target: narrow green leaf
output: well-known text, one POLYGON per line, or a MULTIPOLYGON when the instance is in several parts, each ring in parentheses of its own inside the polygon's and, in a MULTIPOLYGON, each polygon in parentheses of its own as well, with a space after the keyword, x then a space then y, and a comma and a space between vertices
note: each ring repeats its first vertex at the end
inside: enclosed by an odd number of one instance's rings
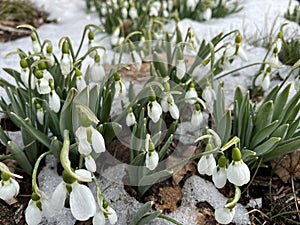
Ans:
POLYGON ((25 154, 22 150, 16 143, 12 141, 8 141, 7 143, 7 147, 9 151, 20 166, 26 173, 31 175, 32 170, 32 166, 29 161, 25 154))
POLYGON ((72 105, 75 95, 76 97, 77 92, 75 88, 71 88, 69 92, 65 102, 63 106, 62 106, 59 123, 60 127, 60 134, 64 134, 64 130, 69 130, 71 138, 72 138, 71 134, 73 133, 73 126, 72 109, 73 109, 72 105))
POLYGON ((151 213, 147 215, 146 215, 139 221, 138 225, 143 225, 147 224, 154 219, 158 217, 161 213, 161 211, 155 211, 151 213))
POLYGON ((230 110, 227 110, 225 114, 223 114, 222 118, 218 121, 217 128, 217 132, 222 142, 222 144, 225 144, 228 140, 230 138, 232 125, 231 117, 231 113, 230 110))
POLYGON ((281 138, 279 137, 272 137, 266 141, 262 144, 256 147, 255 148, 254 150, 258 156, 262 156, 267 153, 273 150, 281 140, 281 138))
POLYGON ((0 138, 3 143, 6 144, 10 139, 1 127, 0 128, 0 138))
POLYGON ((40 131, 36 129, 36 128, 29 124, 23 119, 19 117, 19 116, 12 112, 11 111, 10 116, 20 123, 22 127, 34 137, 45 146, 45 147, 50 148, 50 138, 46 135, 40 131))
POLYGON ((134 214, 134 216, 131 221, 129 225, 137 225, 138 223, 145 214, 150 210, 152 206, 152 202, 150 201, 147 202, 140 207, 138 211, 134 214))
POLYGON ((156 51, 155 53, 154 51, 153 56, 153 64, 157 74, 158 74, 159 77, 166 77, 168 75, 166 70, 165 65, 161 58, 156 51))
POLYGON ((102 106, 100 110, 100 114, 99 117, 101 122, 108 122, 110 117, 110 115, 112 104, 113 98, 112 93, 109 89, 108 91, 105 91, 104 93, 102 106))
POLYGON ((292 137, 293 137, 294 134, 299 127, 300 121, 300 117, 292 123, 289 127, 288 131, 286 135, 286 139, 288 139, 292 137))
POLYGON ((158 153, 159 157, 159 161, 163 160, 165 156, 168 151, 171 144, 173 140, 173 134, 171 134, 168 139, 158 153))
POLYGON ((119 123, 113 122, 107 122, 102 124, 103 126, 103 130, 102 134, 105 140, 105 144, 107 145, 119 134, 122 129, 122 127, 119 123))
POLYGON ((300 136, 297 136, 297 137, 287 140, 283 141, 272 151, 266 154, 265 154, 263 158, 264 162, 266 162, 277 157, 294 152, 294 151, 299 150, 300 142, 300 136))
POLYGON ((57 136, 61 136, 60 131, 59 125, 59 121, 58 114, 51 110, 47 102, 45 100, 43 106, 43 108, 47 111, 46 116, 48 116, 49 123, 48 123, 50 131, 51 131, 53 135, 57 136))
POLYGON ((255 133, 267 126, 272 122, 274 107, 273 101, 271 99, 270 101, 263 103, 263 104, 259 109, 255 117, 254 124, 255 128, 254 129, 254 133, 255 133))
POLYGON ((265 127, 261 130, 256 133, 252 138, 250 144, 250 149, 252 149, 254 148, 264 140, 269 137, 274 130, 275 130, 279 123, 278 119, 272 122, 272 123, 265 127))
POLYGON ((285 139, 289 126, 289 124, 283 124, 277 128, 271 135, 271 137, 279 137, 283 140, 285 139))
POLYGON ((290 82, 290 84, 286 86, 284 90, 279 94, 277 95, 275 100, 274 103, 274 107, 273 120, 275 120, 279 118, 286 103, 290 92, 291 84, 290 82))

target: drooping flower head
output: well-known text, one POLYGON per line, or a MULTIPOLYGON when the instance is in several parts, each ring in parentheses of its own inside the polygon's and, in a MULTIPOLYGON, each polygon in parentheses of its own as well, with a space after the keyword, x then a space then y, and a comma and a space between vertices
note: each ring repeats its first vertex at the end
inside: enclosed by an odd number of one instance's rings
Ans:
POLYGON ((98 53, 96 53, 94 58, 94 62, 90 69, 89 76, 89 82, 91 82, 99 84, 105 79, 105 71, 103 66, 101 65, 100 56, 98 53))
POLYGON ((191 120, 191 125, 196 129, 200 129, 201 124, 203 120, 203 116, 201 110, 200 104, 198 103, 196 103, 195 108, 192 113, 191 120))
POLYGON ((86 83, 81 71, 77 68, 75 68, 76 84, 77 90, 80 92, 86 87, 86 83))
POLYGON ((226 161, 226 157, 222 154, 219 159, 218 161, 218 165, 213 169, 212 178, 213 181, 215 186, 218 188, 223 188, 225 186, 227 179, 227 174, 226 161))
POLYGON ((32 48, 34 53, 39 53, 41 50, 41 46, 39 42, 38 41, 36 34, 33 32, 32 31, 30 36, 32 41, 32 48))
POLYGON ((20 187, 19 186, 18 182, 13 178, 12 177, 22 178, 22 176, 15 174, 11 173, 9 169, 4 163, 0 162, 1 179, 0 182, 0 199, 3 199, 4 201, 8 201, 12 199, 18 195, 20 187))
POLYGON ((136 120, 135 116, 133 112, 132 108, 130 108, 129 112, 126 117, 126 125, 129 127, 135 124, 136 120))
POLYGON ((117 223, 118 217, 114 209, 111 207, 109 205, 105 198, 103 196, 98 200, 99 204, 98 203, 99 208, 96 212, 95 216, 94 214, 93 223, 95 225, 105 225, 106 221, 104 220, 108 219, 110 224, 113 225, 117 223))
POLYGON ((155 149, 155 147, 151 139, 149 134, 146 135, 145 146, 146 156, 145 163, 146 167, 150 170, 154 170, 157 166, 159 161, 159 156, 155 149))
MULTIPOLYGON (((214 157, 213 154, 206 154, 208 155, 203 155, 200 159, 197 165, 198 172, 201 174, 205 174, 211 176, 213 173, 213 171, 216 166, 216 162, 214 157)), ((210 142, 210 138, 206 146, 205 151, 211 151, 213 149, 210 142)))
POLYGON ((62 47, 62 55, 61 59, 60 64, 61 71, 64 76, 67 76, 73 69, 73 64, 72 59, 69 52, 69 44, 67 40, 64 40, 62 47))
MULTIPOLYGON (((94 37, 94 32, 90 29, 88 33, 88 48, 89 50, 95 46, 94 37)), ((97 52, 95 49, 94 51, 93 51, 88 55, 92 58, 94 58, 97 52)))
POLYGON ((150 92, 149 101, 147 105, 147 107, 148 117, 155 123, 157 123, 159 120, 162 114, 162 110, 161 106, 156 100, 156 96, 154 91, 151 87, 150 92))
POLYGON ((227 174, 228 181, 238 186, 241 186, 248 183, 250 180, 250 171, 247 165, 243 162, 241 153, 238 147, 234 147, 232 151, 232 161, 228 167, 227 174))
POLYGON ((26 59, 22 58, 20 61, 21 70, 20 75, 22 81, 25 87, 28 88, 35 89, 35 84, 36 82, 35 77, 31 72, 26 59))
POLYGON ((189 84, 189 88, 185 95, 185 102, 189 104, 195 104, 197 101, 198 95, 194 85, 194 82, 192 82, 189 84))
POLYGON ((115 88, 115 97, 118 98, 124 99, 127 95, 127 90, 125 85, 122 81, 120 75, 116 72, 115 74, 114 72, 115 88))

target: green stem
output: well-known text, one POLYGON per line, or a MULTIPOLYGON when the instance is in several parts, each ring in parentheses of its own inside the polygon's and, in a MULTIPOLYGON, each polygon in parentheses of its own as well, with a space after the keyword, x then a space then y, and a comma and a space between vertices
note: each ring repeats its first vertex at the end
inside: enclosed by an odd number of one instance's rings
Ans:
POLYGON ((239 187, 235 185, 235 194, 233 200, 225 205, 224 207, 228 208, 232 208, 235 207, 235 206, 238 202, 241 196, 241 191, 239 187))
POLYGON ((182 225, 184 224, 180 223, 173 219, 167 216, 160 214, 158 217, 162 219, 166 220, 174 224, 178 225, 182 225))
POLYGON ((48 151, 44 153, 39 156, 35 164, 32 175, 32 186, 33 192, 39 195, 40 192, 41 194, 41 192, 38 187, 37 182, 37 174, 39 166, 40 163, 43 158, 48 155, 52 153, 51 151, 48 151))
POLYGON ((216 76, 215 75, 215 80, 219 79, 226 76, 230 74, 246 68, 251 67, 257 65, 264 64, 268 64, 265 62, 257 62, 255 63, 249 64, 245 66, 241 67, 238 68, 228 72, 227 73, 216 76))

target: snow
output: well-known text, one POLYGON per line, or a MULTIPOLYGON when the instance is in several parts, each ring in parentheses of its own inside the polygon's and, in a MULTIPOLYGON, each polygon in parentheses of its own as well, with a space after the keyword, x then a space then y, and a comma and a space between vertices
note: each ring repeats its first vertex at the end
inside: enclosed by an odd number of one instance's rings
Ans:
MULTIPOLYGON (((200 23, 187 19, 181 20, 180 25, 184 34, 190 25, 193 29, 198 40, 206 39, 208 41, 217 34, 221 32, 228 32, 234 29, 239 29, 244 38, 243 47, 247 51, 248 63, 238 59, 233 63, 232 69, 249 64, 262 61, 266 53, 266 49, 261 46, 265 43, 259 40, 268 35, 275 37, 282 23, 288 23, 284 30, 286 37, 296 36, 300 37, 300 32, 299 25, 293 22, 288 21, 283 17, 290 0, 282 0, 278 1, 270 0, 241 0, 240 5, 244 7, 240 12, 230 15, 225 18, 215 19, 200 23), (274 25, 273 33, 271 30, 274 25)), ((62 36, 69 36, 76 49, 78 47, 85 25, 90 24, 94 24, 99 25, 99 20, 97 14, 86 14, 85 0, 75 0, 71 1, 67 0, 32 0, 35 4, 50 13, 50 19, 56 19, 57 23, 46 24, 37 29, 42 40, 48 39, 53 42, 54 49, 54 53, 59 55, 58 41, 62 36)), ((29 37, 25 37, 16 40, 4 43, 0 43, 0 67, 3 68, 7 67, 19 70, 19 59, 17 55, 6 56, 9 52, 15 52, 18 47, 26 51, 31 51, 31 41, 29 37)), ((233 96, 233 91, 237 85, 241 85, 245 90, 250 83, 259 66, 254 66, 235 73, 234 76, 228 76, 222 79, 225 83, 225 95, 233 96)), ((96 43, 104 46, 109 49, 109 38, 101 39, 107 35, 98 33, 95 39, 96 43)), ((190 211, 189 199, 182 208, 182 212, 190 211)), ((2 71, 0 76, 12 82, 11 78, 2 71)), ((174 29, 174 24, 172 22, 165 26, 169 29, 174 29)), ((4 92, 1 88, 0 92, 2 96, 6 96, 4 92)), ((47 175, 47 179, 40 179, 46 182, 51 176, 47 175)), ((279 70, 284 72, 288 69, 285 67, 279 70)), ((215 207, 220 203, 210 203, 215 207)), ((50 183, 43 184, 44 189, 50 183)), ((231 104, 229 99, 227 105, 231 104)), ((186 198, 191 197, 191 193, 186 198)), ((210 188, 207 193, 209 196, 210 188)), ((206 202, 210 199, 204 199, 206 202)))

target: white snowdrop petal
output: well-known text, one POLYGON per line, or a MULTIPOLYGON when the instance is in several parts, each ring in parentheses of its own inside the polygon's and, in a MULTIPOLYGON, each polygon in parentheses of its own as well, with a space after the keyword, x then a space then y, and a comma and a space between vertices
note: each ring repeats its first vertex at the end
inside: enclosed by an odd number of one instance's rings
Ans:
POLYGON ((77 89, 80 93, 86 86, 86 83, 82 76, 78 77, 76 77, 76 83, 77 89))
POLYGON ((177 60, 176 67, 176 75, 179 80, 181 80, 184 76, 186 72, 186 65, 184 60, 177 60))
POLYGON ((89 76, 89 80, 90 82, 94 82, 99 84, 100 83, 104 80, 105 76, 105 71, 103 66, 99 63, 95 62, 92 66, 90 70, 89 76))
POLYGON ((162 113, 162 109, 159 103, 155 101, 151 102, 149 102, 147 106, 148 115, 151 120, 155 123, 157 123, 159 120, 162 113))
POLYGON ((76 172, 75 173, 80 176, 88 179, 92 179, 92 176, 90 171, 83 169, 78 169, 74 171, 76 172))
POLYGON ((93 218, 92 223, 93 221, 93 225, 105 225, 105 217, 103 213, 99 211, 98 211, 93 218))
POLYGON ((43 125, 44 117, 44 112, 42 108, 40 109, 38 109, 37 112, 37 119, 40 124, 43 125))
POLYGON ((206 21, 210 20, 212 16, 212 12, 211 8, 207 8, 202 14, 202 18, 206 21))
POLYGON ((126 119, 126 125, 129 127, 133 125, 134 125, 134 124, 136 121, 135 115, 131 112, 127 114, 126 119))
POLYGON ((165 95, 162 99, 160 103, 161 103, 161 107, 163 111, 164 112, 166 112, 164 113, 168 112, 169 108, 168 99, 168 95, 165 95))
POLYGON ((191 121, 192 126, 196 129, 200 129, 201 124, 203 120, 203 116, 200 110, 196 111, 198 110, 194 110, 192 114, 191 121))
POLYGON ((95 128, 91 127, 92 131, 92 145, 95 152, 98 153, 105 152, 106 148, 105 147, 105 142, 103 137, 101 133, 96 130, 95 128))
POLYGON ((72 214, 77 220, 84 221, 95 215, 96 208, 95 201, 94 197, 90 189, 86 186, 81 184, 76 183, 72 185, 72 191, 70 194, 70 206, 72 214))
POLYGON ((52 194, 51 198, 50 199, 50 204, 52 208, 56 210, 60 210, 64 208, 65 202, 65 200, 67 196, 67 192, 64 181, 63 183, 62 181, 56 188, 52 194))
POLYGON ((85 160, 85 166, 87 169, 88 170, 91 172, 95 172, 96 170, 96 165, 95 161, 92 156, 88 155, 90 156, 88 156, 84 158, 85 160))
POLYGON ((37 225, 41 222, 42 218, 42 213, 36 206, 33 200, 30 200, 27 207, 25 211, 25 219, 28 225, 37 225))
POLYGON ((4 200, 5 201, 7 201, 11 199, 17 195, 19 190, 19 184, 13 179, 11 179, 7 181, 1 181, 0 184, 0 198, 4 200))
POLYGON ((146 166, 149 170, 154 170, 157 166, 159 161, 159 157, 157 152, 155 151, 151 153, 151 156, 150 153, 148 153, 146 154, 146 158, 145 162, 146 166))
POLYGON ((227 173, 227 177, 229 181, 230 182, 238 186, 241 186, 249 182, 250 180, 250 171, 247 165, 242 161, 237 161, 235 162, 230 162, 232 163, 228 166, 227 173))
POLYGON ((41 94, 49 94, 51 91, 51 89, 49 85, 49 81, 43 77, 44 78, 39 79, 39 81, 37 83, 37 89, 40 95, 41 94))
POLYGON ((109 213, 108 218, 111 225, 116 224, 118 218, 116 213, 114 209, 109 206, 107 208, 108 215, 109 213))
POLYGON ((201 174, 206 174, 210 176, 213 172, 213 170, 216 166, 216 162, 214 156, 211 154, 203 156, 202 156, 199 161, 197 165, 198 172, 201 174))
POLYGON ((213 170, 212 179, 214 183, 214 185, 218 188, 223 188, 225 186, 227 178, 227 173, 225 168, 219 168, 217 165, 213 170))
POLYGON ((215 209, 215 219, 216 219, 218 223, 223 224, 228 224, 233 221, 232 220, 234 216, 235 212, 235 208, 231 209, 231 210, 227 208, 223 207, 222 207, 215 209))
POLYGON ((60 98, 57 93, 53 90, 52 90, 49 96, 49 106, 53 111, 57 113, 58 112, 59 112, 61 104, 60 103, 60 98))
POLYGON ((191 88, 186 92, 185 97, 185 102, 189 104, 195 104, 197 100, 195 99, 199 97, 198 96, 196 90, 193 88, 191 88))
POLYGON ((179 110, 176 104, 174 103, 170 105, 169 106, 169 111, 173 119, 177 120, 178 118, 179 120, 179 110))
POLYGON ((79 140, 78 147, 78 151, 79 153, 84 155, 88 155, 92 152, 92 148, 90 144, 87 139, 82 139, 84 140, 79 140))
POLYGON ((61 58, 60 65, 61 71, 64 76, 66 76, 72 71, 73 67, 73 65, 70 55, 65 53, 65 54, 62 55, 62 60, 61 58))

